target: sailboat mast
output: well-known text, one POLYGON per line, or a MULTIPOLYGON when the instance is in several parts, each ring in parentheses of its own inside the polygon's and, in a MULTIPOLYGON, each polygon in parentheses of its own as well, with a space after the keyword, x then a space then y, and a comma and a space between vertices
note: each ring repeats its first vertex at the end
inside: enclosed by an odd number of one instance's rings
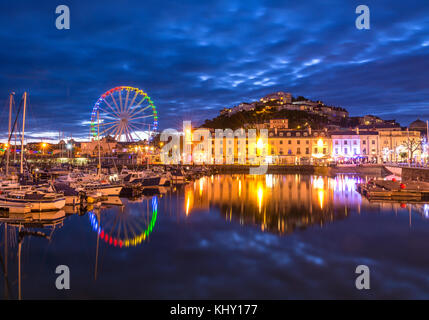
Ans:
POLYGON ((99 128, 99 110, 97 110, 97 131, 98 149, 98 173, 99 179, 101 176, 101 154, 100 145, 99 128))
POLYGON ((14 129, 14 154, 13 152, 14 158, 13 156, 14 165, 16 162, 16 158, 17 150, 16 152, 17 142, 17 124, 15 124, 14 129))
POLYGON ((23 118, 22 131, 21 148, 21 152, 20 157, 21 155, 20 168, 20 173, 23 174, 23 169, 24 151, 24 141, 25 123, 26 108, 27 92, 24 92, 23 99, 24 97, 23 110, 23 118))
POLYGON ((13 100, 14 92, 12 92, 10 93, 9 106, 9 110, 8 129, 8 137, 7 154, 6 171, 6 175, 10 174, 9 173, 9 169, 10 151, 11 148, 10 143, 11 128, 12 112, 12 104, 13 100))

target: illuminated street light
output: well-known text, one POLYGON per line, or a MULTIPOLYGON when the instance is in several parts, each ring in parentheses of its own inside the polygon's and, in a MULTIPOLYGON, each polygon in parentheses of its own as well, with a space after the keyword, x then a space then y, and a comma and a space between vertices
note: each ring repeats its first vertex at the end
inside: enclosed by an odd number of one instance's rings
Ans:
POLYGON ((42 143, 41 145, 42 149, 42 156, 44 153, 45 149, 47 145, 46 143, 42 143))

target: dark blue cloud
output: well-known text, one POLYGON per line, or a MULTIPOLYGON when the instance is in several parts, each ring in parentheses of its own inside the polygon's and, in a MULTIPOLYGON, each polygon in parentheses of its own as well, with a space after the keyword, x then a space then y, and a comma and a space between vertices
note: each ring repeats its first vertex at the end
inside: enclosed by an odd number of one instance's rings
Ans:
MULTIPOLYGON (((417 117, 428 118, 427 103, 429 96, 426 72, 429 66, 429 8, 425 1, 365 1, 371 11, 371 30, 356 30, 355 23, 357 1, 228 1, 62 1, 71 9, 71 30, 55 29, 55 11, 58 1, 3 1, 0 5, 0 103, 5 106, 9 91, 13 90, 21 95, 25 89, 30 92, 29 126, 33 131, 54 132, 61 130, 75 136, 87 137, 88 131, 85 121, 89 120, 92 106, 101 94, 110 88, 120 85, 136 86, 148 92, 158 107, 161 129, 179 125, 182 119, 191 119, 196 122, 215 116, 219 109, 245 101, 255 100, 272 91, 283 90, 347 108, 352 115, 377 114, 385 118, 395 118, 405 124, 417 117)), ((7 112, 1 112, 4 120, 7 112)))

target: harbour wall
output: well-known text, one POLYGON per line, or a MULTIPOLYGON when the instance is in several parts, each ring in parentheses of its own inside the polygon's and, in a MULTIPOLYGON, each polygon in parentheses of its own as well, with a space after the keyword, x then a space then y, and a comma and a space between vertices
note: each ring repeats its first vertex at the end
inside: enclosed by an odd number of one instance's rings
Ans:
POLYGON ((387 170, 391 173, 397 176, 402 176, 402 167, 390 166, 385 166, 386 170, 387 170))
POLYGON ((423 168, 407 167, 385 166, 385 168, 393 174, 401 177, 403 181, 420 181, 429 182, 429 168, 423 168))
POLYGON ((422 181, 429 182, 429 169, 425 168, 404 168, 406 167, 402 168, 402 173, 401 177, 403 181, 411 181, 409 180, 416 181, 422 181))
MULTIPOLYGON (((345 167, 327 166, 305 165, 269 165, 267 172, 269 174, 308 174, 334 176, 338 174, 372 175, 379 176, 385 175, 390 173, 381 165, 375 165, 355 166, 345 167)), ((221 173, 230 174, 237 173, 248 174, 251 167, 253 166, 245 165, 213 165, 211 166, 216 172, 221 173)))

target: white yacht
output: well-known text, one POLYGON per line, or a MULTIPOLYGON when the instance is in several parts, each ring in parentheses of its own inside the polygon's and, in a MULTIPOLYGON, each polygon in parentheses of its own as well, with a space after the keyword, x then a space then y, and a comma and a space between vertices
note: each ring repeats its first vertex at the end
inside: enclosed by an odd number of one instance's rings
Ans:
POLYGON ((70 184, 68 185, 78 191, 83 190, 87 192, 99 192, 103 195, 108 196, 118 196, 121 190, 122 190, 122 186, 118 184, 111 184, 108 179, 106 179, 95 174, 69 173, 68 175, 59 177, 56 182, 70 184))
POLYGON ((145 171, 132 171, 127 169, 123 169, 121 173, 120 178, 126 183, 134 184, 138 184, 142 186, 143 187, 150 187, 157 186, 160 184, 161 176, 152 172, 147 170, 145 171))
POLYGON ((107 196, 119 196, 120 193, 123 187, 122 185, 116 185, 101 181, 102 182, 92 182, 82 183, 76 186, 82 188, 86 191, 93 192, 100 192, 102 195, 107 196))
POLYGON ((11 206, 22 204, 29 204, 31 207, 31 211, 40 211, 59 210, 65 206, 66 200, 63 194, 51 192, 45 192, 38 190, 24 190, 20 191, 11 191, 7 193, 0 195, 0 207, 4 208, 8 208, 11 206))

